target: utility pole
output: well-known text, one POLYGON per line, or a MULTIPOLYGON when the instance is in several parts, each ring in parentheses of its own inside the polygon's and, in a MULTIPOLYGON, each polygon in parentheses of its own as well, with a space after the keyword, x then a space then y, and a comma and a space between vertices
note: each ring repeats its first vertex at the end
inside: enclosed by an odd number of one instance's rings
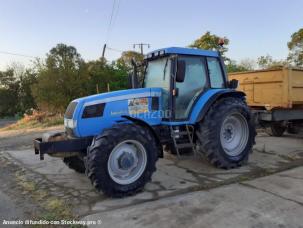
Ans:
POLYGON ((106 47, 108 45, 104 44, 102 54, 102 59, 103 61, 105 57, 105 53, 106 47))
POLYGON ((136 43, 138 44, 133 44, 133 48, 135 49, 137 45, 139 47, 142 55, 143 55, 143 47, 146 46, 149 48, 150 48, 150 44, 144 43, 136 43))

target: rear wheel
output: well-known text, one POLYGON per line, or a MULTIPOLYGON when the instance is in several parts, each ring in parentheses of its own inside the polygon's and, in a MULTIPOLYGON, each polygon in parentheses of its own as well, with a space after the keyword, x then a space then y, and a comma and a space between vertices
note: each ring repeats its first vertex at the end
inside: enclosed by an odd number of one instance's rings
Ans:
POLYGON ((228 97, 230 98, 224 98, 216 102, 210 109, 203 120, 199 125, 197 132, 199 147, 201 151, 205 153, 208 159, 214 166, 227 169, 237 167, 247 162, 250 153, 255 142, 255 137, 256 133, 250 113, 249 109, 243 100, 238 98, 228 97))
POLYGON ((272 136, 279 137, 281 137, 284 133, 286 129, 285 125, 284 127, 282 123, 278 122, 275 122, 271 124, 269 129, 268 130, 268 134, 272 136))
POLYGON ((154 138, 148 129, 132 124, 118 124, 104 131, 102 135, 95 137, 91 145, 88 150, 88 154, 86 160, 87 174, 91 181, 97 190, 102 191, 107 195, 113 197, 121 197, 131 195, 143 189, 146 183, 151 180, 152 173, 156 170, 155 164, 158 157, 158 148, 154 138))

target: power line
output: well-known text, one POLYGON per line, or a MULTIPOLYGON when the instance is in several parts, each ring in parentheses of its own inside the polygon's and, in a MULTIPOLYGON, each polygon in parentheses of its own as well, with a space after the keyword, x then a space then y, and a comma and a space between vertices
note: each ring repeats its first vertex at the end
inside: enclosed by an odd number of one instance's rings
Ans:
POLYGON ((106 39, 106 44, 108 41, 110 32, 112 24, 114 13, 115 12, 116 0, 113 0, 112 10, 111 11, 110 18, 107 30, 106 39))
MULTIPOLYGON (((120 0, 113 0, 112 10, 111 11, 110 18, 107 30, 106 36, 105 43, 103 47, 102 54, 102 59, 106 58, 105 57, 105 52, 108 47, 107 46, 107 45, 109 41, 111 31, 113 28, 118 16, 120 5, 120 0)), ((123 52, 124 51, 112 49, 110 50, 121 52, 123 52)))
POLYGON ((22 54, 10 52, 2 51, 0 51, 0 54, 12 55, 17 56, 29 58, 37 58, 37 57, 29 55, 22 54))
POLYGON ((114 27, 117 20, 120 7, 120 0, 117 0, 117 4, 114 17, 113 16, 112 29, 114 27))
POLYGON ((107 47, 108 50, 110 50, 122 53, 123 52, 125 51, 121 50, 115 48, 107 47))

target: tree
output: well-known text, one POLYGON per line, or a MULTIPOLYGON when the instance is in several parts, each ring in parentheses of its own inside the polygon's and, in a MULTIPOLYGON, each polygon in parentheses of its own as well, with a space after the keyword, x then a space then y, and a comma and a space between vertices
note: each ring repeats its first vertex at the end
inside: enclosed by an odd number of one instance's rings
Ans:
POLYGON ((256 65, 256 61, 252 59, 248 58, 246 58, 242 59, 239 63, 239 65, 248 70, 249 71, 255 70, 256 65))
POLYGON ((301 67, 303 67, 303 27, 296 32, 291 35, 291 39, 288 43, 289 53, 288 60, 293 64, 296 66, 301 67))
POLYGON ((236 61, 232 60, 228 60, 226 65, 226 69, 228 73, 238 72, 249 71, 249 69, 242 65, 237 63, 236 61))
POLYGON ((142 64, 145 56, 140 53, 133 51, 126 51, 122 53, 121 57, 117 60, 116 64, 119 70, 126 71, 127 76, 128 75, 132 73, 133 73, 133 69, 132 60, 134 61, 137 66, 137 72, 139 83, 142 83, 143 81, 144 67, 142 64))
POLYGON ((223 39, 225 44, 222 48, 219 44, 219 40, 222 39, 222 38, 214 34, 212 34, 208 31, 190 45, 189 46, 191 47, 208 50, 219 51, 220 51, 222 56, 226 59, 225 54, 228 50, 227 46, 229 43, 229 39, 225 37, 223 39))
POLYGON ((109 88, 110 91, 125 89, 127 88, 127 72, 125 68, 119 66, 114 62, 110 64, 108 64, 101 60, 96 60, 98 61, 92 61, 87 64, 88 66, 88 71, 89 79, 87 82, 87 89, 91 94, 96 93, 97 88, 98 88, 98 92, 107 92, 109 88))
POLYGON ((18 95, 18 91, 20 86, 18 81, 14 74, 14 69, 10 68, 5 71, 0 71, 0 115, 1 117, 8 116, 12 116, 18 113, 19 112, 18 95))
POLYGON ((257 63, 260 69, 268 69, 279 68, 279 67, 287 65, 287 62, 282 60, 274 60, 271 55, 267 55, 265 56, 261 56, 257 59, 257 63))
POLYGON ((143 56, 141 53, 133 51, 124 51, 121 56, 117 61, 117 65, 120 66, 124 67, 129 71, 131 71, 132 67, 132 60, 134 60, 136 64, 141 64, 144 58, 144 54, 143 56))
POLYGON ((46 109, 55 112, 62 113, 70 101, 81 96, 88 95, 84 85, 87 80, 87 70, 85 62, 77 51, 75 47, 62 44, 58 44, 57 46, 51 49, 46 58, 45 62, 40 61, 36 63, 37 73, 37 83, 32 88, 35 99, 40 109, 46 109))
POLYGON ((31 88, 39 109, 50 111, 54 113, 63 113, 71 100, 81 97, 104 92, 123 89, 127 88, 127 73, 125 69, 119 67, 115 62, 111 63, 107 63, 105 59, 100 59, 95 61, 85 62, 77 51, 75 47, 64 45, 66 44, 59 44, 50 50, 45 61, 37 61, 35 65, 37 73, 36 82, 31 88))
POLYGON ((20 77, 20 87, 18 95, 18 100, 20 108, 21 113, 23 113, 33 108, 36 108, 36 104, 34 98, 31 88, 33 86, 37 83, 37 73, 32 69, 26 69, 22 75, 20 77))

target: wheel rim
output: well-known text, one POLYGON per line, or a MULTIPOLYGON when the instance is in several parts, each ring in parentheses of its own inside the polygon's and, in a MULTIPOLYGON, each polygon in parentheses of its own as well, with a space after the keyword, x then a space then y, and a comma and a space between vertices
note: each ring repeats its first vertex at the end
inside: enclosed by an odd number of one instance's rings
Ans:
POLYGON ((143 145, 139 142, 135 140, 125 140, 117 145, 112 151, 109 158, 108 163, 108 171, 110 176, 116 183, 124 185, 130 184, 134 182, 140 178, 145 169, 147 162, 147 154, 145 149, 143 145))
POLYGON ((222 127, 221 125, 220 138, 221 144, 226 154, 230 156, 237 156, 242 153, 246 146, 248 141, 249 135, 249 129, 248 124, 246 119, 242 114, 238 113, 234 113, 229 115, 228 115, 223 122, 222 127))

